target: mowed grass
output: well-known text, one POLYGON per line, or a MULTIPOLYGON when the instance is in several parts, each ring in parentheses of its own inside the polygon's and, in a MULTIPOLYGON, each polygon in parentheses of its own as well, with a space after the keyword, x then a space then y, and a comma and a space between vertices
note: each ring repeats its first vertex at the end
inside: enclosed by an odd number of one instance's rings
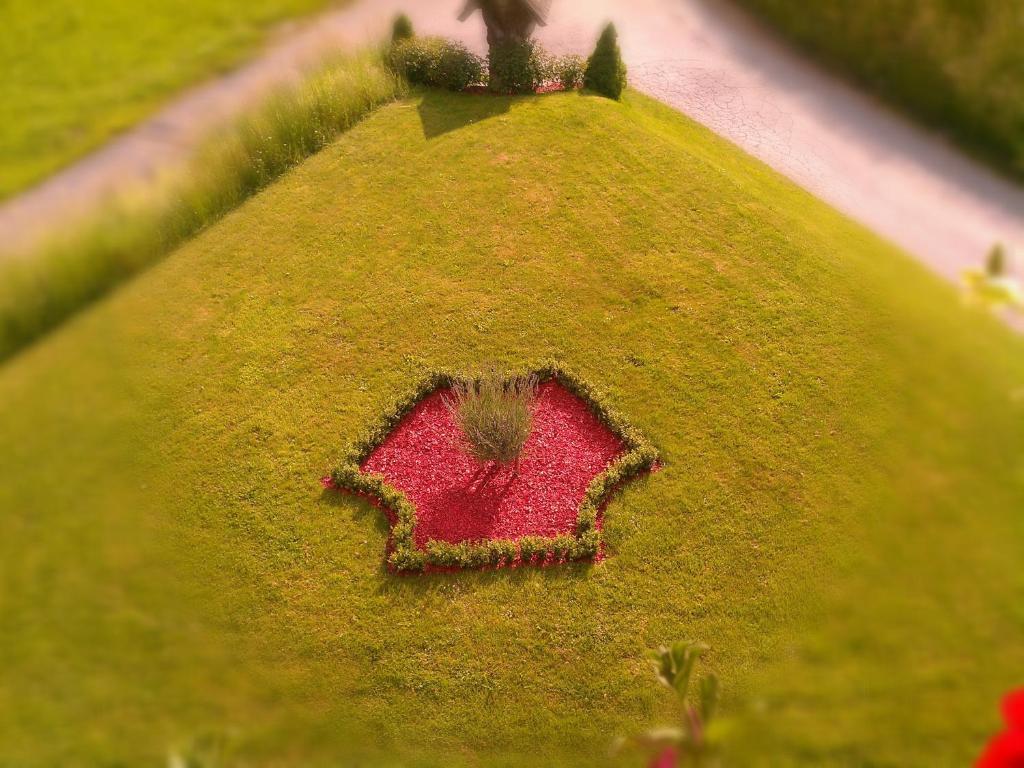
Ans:
POLYGON ((145 116, 178 89, 232 66, 261 42, 274 23, 324 7, 327 0, 195 0, 186 3, 164 0, 136 3, 119 0, 91 0, 87 3, 59 0, 42 3, 29 0, 6 0, 3 7, 4 42, 0 47, 0 101, 5 106, 0 127, 0 199, 9 196, 62 167, 145 116))
POLYGON ((513 99, 431 94, 387 106, 160 263, 0 369, 0 611, 0 764, 154 764, 171 748, 205 732, 229 734, 243 765, 601 765, 613 738, 671 720, 672 696, 657 687, 642 654, 659 642, 686 637, 710 644, 705 666, 721 677, 738 765, 967 765, 998 724, 997 699, 1024 670, 1024 573, 1018 566, 1024 540, 1024 358, 1021 341, 988 317, 962 308, 955 293, 891 248, 689 120, 632 93, 622 104, 579 94, 513 99), (607 389, 607 399, 659 447, 665 468, 626 487, 606 510, 606 561, 548 569, 395 577, 381 565, 387 532, 384 516, 360 500, 322 492, 317 480, 337 461, 343 445, 430 367, 467 368, 497 359, 516 366, 554 358, 607 389))
POLYGON ((1024 179, 1024 27, 1019 4, 1002 0, 838 0, 834 2, 805 3, 798 0, 740 0, 795 41, 892 103, 951 135, 1004 172, 1024 179))

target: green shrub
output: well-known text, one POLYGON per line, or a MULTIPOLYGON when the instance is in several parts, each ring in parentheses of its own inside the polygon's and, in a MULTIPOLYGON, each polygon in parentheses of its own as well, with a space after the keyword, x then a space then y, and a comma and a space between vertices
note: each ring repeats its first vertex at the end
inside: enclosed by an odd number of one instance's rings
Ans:
POLYGON ((404 13, 398 15, 394 20, 392 28, 392 35, 391 40, 394 45, 402 41, 414 38, 414 29, 411 20, 404 13))
POLYGON ((519 541, 519 546, 521 559, 525 563, 529 563, 536 557, 543 561, 548 552, 548 540, 541 537, 531 536, 524 536, 519 541))
POLYGON ((652 753, 652 764, 661 765, 669 754, 673 765, 700 766, 718 765, 718 753, 720 749, 721 731, 708 729, 717 713, 719 698, 719 684, 717 676, 711 673, 701 677, 697 683, 695 693, 690 693, 694 670, 706 646, 685 641, 662 646, 648 654, 659 682, 674 692, 680 706, 677 726, 655 728, 642 735, 617 740, 617 748, 634 747, 652 753))
POLYGON ((989 252, 986 259, 986 273, 991 277, 1001 277, 1006 273, 1007 263, 1006 252, 1004 246, 1000 243, 996 243, 989 252))
POLYGON ((461 91, 472 85, 480 83, 484 80, 484 61, 459 44, 450 43, 439 60, 435 62, 432 75, 434 86, 453 91, 461 91))
POLYGON ((440 47, 444 42, 437 38, 417 38, 400 41, 394 44, 387 53, 388 64, 395 73, 404 77, 410 83, 420 85, 427 85, 430 77, 431 62, 440 57, 440 47))
POLYGON ((584 84, 587 89, 616 100, 620 98, 626 84, 626 68, 622 58, 617 39, 617 33, 613 24, 609 23, 601 34, 594 51, 588 61, 584 78, 584 84))
POLYGON ((403 76, 411 83, 454 91, 460 91, 473 84, 482 82, 484 78, 484 62, 461 44, 436 37, 406 39, 393 46, 388 55, 389 64, 395 72, 403 76))
POLYGON ((452 389, 452 396, 445 399, 445 403, 461 429, 465 451, 480 462, 508 463, 519 459, 532 427, 532 405, 535 398, 537 383, 536 377, 508 377, 492 365, 478 380, 456 382, 452 389))
POLYGON ((547 78, 550 67, 540 46, 532 40, 521 42, 511 42, 493 46, 490 51, 489 64, 489 86, 492 91, 504 94, 533 93, 547 78))
POLYGON ((571 54, 553 58, 550 67, 550 79, 559 84, 566 90, 574 90, 582 87, 586 68, 586 62, 581 56, 571 54))

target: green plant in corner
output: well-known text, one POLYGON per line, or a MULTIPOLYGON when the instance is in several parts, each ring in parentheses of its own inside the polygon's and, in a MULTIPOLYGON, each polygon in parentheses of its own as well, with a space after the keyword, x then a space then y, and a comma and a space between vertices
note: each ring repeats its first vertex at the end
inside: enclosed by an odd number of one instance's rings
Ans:
POLYGON ((217 731, 212 731, 198 735, 179 747, 169 751, 167 762, 168 768, 224 768, 234 762, 232 758, 235 744, 233 734, 217 731))
POLYGON ((613 24, 609 23, 603 31, 592 54, 588 60, 583 85, 588 89, 615 100, 620 99, 627 82, 627 74, 618 43, 617 32, 613 24))
POLYGON ((456 381, 452 387, 452 394, 443 400, 461 429, 464 447, 468 454, 479 461, 506 464, 518 460, 532 428, 532 406, 536 396, 537 380, 535 376, 508 377, 496 366, 492 365, 475 381, 456 381))
POLYGON ((717 764, 717 734, 709 727, 716 713, 719 696, 718 678, 713 674, 707 674, 697 682, 695 695, 689 695, 695 667, 706 646, 688 641, 678 641, 669 646, 662 646, 648 653, 659 683, 674 691, 682 707, 681 726, 651 729, 642 735, 620 740, 615 747, 634 746, 653 755, 651 765, 666 768, 670 766, 692 766, 702 768, 711 768, 717 764))
POLYGON ((391 41, 393 45, 402 41, 414 38, 415 35, 412 23, 407 14, 401 13, 393 20, 391 41))
POLYGON ((966 271, 964 275, 967 288, 967 297, 969 301, 995 309, 1016 308, 1024 307, 1024 286, 1011 272, 1010 257, 1004 245, 996 242, 986 256, 984 267, 966 271))

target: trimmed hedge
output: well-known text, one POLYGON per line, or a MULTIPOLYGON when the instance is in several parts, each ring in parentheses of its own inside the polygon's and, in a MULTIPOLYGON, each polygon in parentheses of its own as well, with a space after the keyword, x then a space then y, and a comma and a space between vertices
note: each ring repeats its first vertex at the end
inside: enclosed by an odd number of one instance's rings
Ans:
POLYGON ((461 44, 438 37, 402 39, 392 45, 388 53, 388 62, 394 72, 406 78, 410 83, 456 91, 461 91, 469 86, 483 82, 485 77, 485 62, 461 44))
POLYGON ((470 86, 485 85, 494 93, 513 95, 534 93, 544 86, 559 85, 567 91, 583 87, 588 62, 578 55, 551 56, 534 40, 508 43, 493 47, 487 60, 477 56, 460 44, 440 37, 405 37, 397 19, 395 36, 387 54, 387 63, 394 72, 412 84, 461 92, 470 86))
POLYGON ((585 402, 593 414, 626 445, 626 452, 590 482, 579 508, 575 533, 552 537, 527 536, 516 540, 494 540, 453 543, 434 540, 428 542, 424 551, 415 545, 416 509, 404 494, 387 483, 382 476, 362 472, 360 466, 412 409, 426 396, 463 378, 453 373, 436 371, 423 378, 408 394, 398 400, 348 448, 341 464, 330 475, 332 487, 369 498, 389 513, 392 526, 388 565, 397 572, 414 572, 432 568, 478 568, 511 564, 518 556, 523 563, 539 564, 551 559, 555 561, 592 559, 600 551, 601 537, 597 522, 601 507, 618 487, 637 474, 653 467, 658 458, 657 450, 619 414, 604 404, 600 390, 583 379, 567 372, 557 363, 549 362, 523 375, 535 375, 540 382, 554 380, 585 402))

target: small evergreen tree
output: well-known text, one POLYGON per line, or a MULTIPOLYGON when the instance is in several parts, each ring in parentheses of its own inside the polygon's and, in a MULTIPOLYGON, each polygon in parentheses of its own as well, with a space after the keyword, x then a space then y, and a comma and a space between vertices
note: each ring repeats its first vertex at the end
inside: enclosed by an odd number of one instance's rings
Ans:
POLYGON ((601 34, 593 53, 588 60, 584 80, 584 84, 586 88, 618 101, 626 85, 626 67, 622 59, 617 39, 617 32, 613 24, 609 23, 601 34))
POLYGON ((986 271, 989 277, 997 278, 1005 275, 1007 264, 1005 248, 1001 243, 996 243, 990 250, 986 259, 986 271))
POLYGON ((412 23, 408 16, 403 13, 398 15, 393 22, 392 33, 392 43, 398 43, 405 40, 414 38, 414 31, 412 23))

